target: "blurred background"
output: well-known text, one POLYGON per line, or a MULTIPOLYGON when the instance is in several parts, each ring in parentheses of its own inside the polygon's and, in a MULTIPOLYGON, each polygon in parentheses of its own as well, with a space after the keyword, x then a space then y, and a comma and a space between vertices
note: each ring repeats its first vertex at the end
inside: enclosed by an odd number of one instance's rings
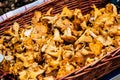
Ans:
POLYGON ((38 0, 0 0, 0 15, 4 14, 5 13, 20 7, 33 2, 38 0))

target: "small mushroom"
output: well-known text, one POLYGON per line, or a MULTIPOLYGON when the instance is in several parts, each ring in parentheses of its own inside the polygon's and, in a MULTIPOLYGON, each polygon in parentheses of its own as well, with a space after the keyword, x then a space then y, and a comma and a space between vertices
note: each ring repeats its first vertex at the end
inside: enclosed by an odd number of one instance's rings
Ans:
POLYGON ((32 19, 32 23, 34 24, 40 21, 41 17, 42 17, 42 13, 39 11, 35 11, 34 13, 34 17, 32 19))
POLYGON ((67 74, 75 69, 75 67, 71 64, 70 63, 68 60, 69 59, 65 59, 61 61, 60 64, 60 68, 58 72, 57 77, 62 77, 62 76, 67 74))
POLYGON ((69 29, 70 27, 72 31, 74 29, 74 25, 73 24, 70 20, 66 19, 59 18, 59 20, 58 18, 53 26, 61 29, 61 31, 63 31, 67 28, 69 27, 69 29))
POLYGON ((49 45, 46 50, 45 52, 50 55, 56 57, 60 56, 59 55, 59 53, 57 51, 57 47, 52 45, 49 45))
POLYGON ((76 37, 72 35, 71 29, 69 27, 64 30, 64 35, 61 36, 62 39, 67 42, 72 43, 75 41, 76 41, 77 38, 76 37))
POLYGON ((73 10, 70 10, 66 7, 64 7, 62 11, 60 16, 63 17, 73 18, 72 17, 74 13, 73 12, 73 10))
POLYGON ((100 41, 97 40, 94 42, 89 43, 89 46, 91 50, 96 56, 101 54, 101 52, 103 45, 100 41))
POLYGON ((63 46, 63 48, 62 55, 61 55, 63 59, 69 58, 67 59, 69 59, 73 56, 75 55, 74 49, 72 44, 68 45, 63 46))
POLYGON ((32 31, 32 29, 29 29, 25 31, 24 34, 25 36, 29 37, 31 35, 32 31))
POLYGON ((66 27, 65 30, 68 26, 72 31, 74 29, 74 25, 73 24, 70 20, 66 19, 64 21, 63 19, 63 23, 66 27))
POLYGON ((64 50, 63 53, 62 57, 63 55, 63 59, 67 58, 70 59, 73 55, 74 57, 74 51, 68 50, 64 50))
POLYGON ((94 20, 96 20, 96 18, 100 16, 101 15, 102 15, 101 11, 97 8, 96 7, 94 4, 92 7, 94 10, 93 14, 94 16, 94 20))
POLYGON ((13 26, 13 30, 15 31, 15 36, 18 36, 19 29, 20 27, 18 23, 16 21, 13 26))
POLYGON ((45 53, 50 55, 54 57, 58 57, 59 56, 58 47, 56 46, 54 41, 52 40, 50 40, 49 43, 48 43, 46 48, 45 49, 45 53))
POLYGON ((48 32, 48 27, 42 23, 36 23, 34 26, 35 30, 34 34, 39 34, 36 36, 40 37, 44 35, 48 32))
POLYGON ((88 42, 92 42, 92 37, 90 35, 90 30, 88 29, 82 34, 84 35, 81 35, 75 43, 75 45, 80 44, 78 43, 88 42))
POLYGON ((59 17, 59 14, 54 15, 56 16, 46 16, 42 17, 42 19, 46 19, 49 20, 48 23, 54 24, 59 17))
POLYGON ((76 16, 80 19, 83 20, 84 18, 84 17, 80 9, 75 9, 74 14, 76 16))
POLYGON ((117 15, 117 9, 115 5, 113 4, 107 4, 105 9, 107 13, 111 13, 115 15, 117 15))
POLYGON ((53 8, 50 8, 46 13, 45 15, 49 15, 50 17, 51 13, 51 10, 52 12, 53 8))
POLYGON ((85 59, 83 55, 82 56, 81 51, 77 51, 73 57, 71 58, 70 62, 75 66, 79 67, 83 65, 84 65, 85 59))

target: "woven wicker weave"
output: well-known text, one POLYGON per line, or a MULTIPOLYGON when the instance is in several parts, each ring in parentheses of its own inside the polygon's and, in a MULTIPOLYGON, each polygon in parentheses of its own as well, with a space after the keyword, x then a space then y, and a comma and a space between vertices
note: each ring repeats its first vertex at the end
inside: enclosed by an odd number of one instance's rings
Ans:
MULTIPOLYGON (((52 14, 59 13, 62 9, 65 6, 69 6, 67 7, 71 9, 80 8, 82 10, 83 14, 84 14, 88 13, 91 9, 91 5, 94 4, 98 7, 103 7, 107 2, 107 0, 53 0, 49 2, 47 2, 39 6, 37 6, 23 13, 21 13, 4 21, 1 23, 0 24, 0 35, 2 35, 5 30, 9 28, 9 26, 13 24, 13 22, 18 22, 23 28, 24 26, 24 24, 31 24, 31 21, 30 23, 32 16, 33 18, 33 14, 35 10, 39 10, 43 12, 43 13, 47 11, 50 7, 53 7, 54 8, 52 12, 52 14)), ((110 72, 119 67, 120 67, 120 50, 119 48, 115 50, 109 54, 103 57, 101 60, 97 61, 90 65, 86 66, 81 69, 78 69, 73 72, 71 72, 71 73, 60 78, 58 80, 87 80, 96 80, 106 74, 110 72)))

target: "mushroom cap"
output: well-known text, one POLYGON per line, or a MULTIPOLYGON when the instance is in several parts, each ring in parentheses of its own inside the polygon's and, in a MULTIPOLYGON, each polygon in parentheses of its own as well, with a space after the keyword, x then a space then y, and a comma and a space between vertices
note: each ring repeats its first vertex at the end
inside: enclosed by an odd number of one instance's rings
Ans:
POLYGON ((60 37, 62 38, 62 39, 67 42, 72 43, 76 41, 78 39, 74 36, 69 36, 65 35, 60 37))

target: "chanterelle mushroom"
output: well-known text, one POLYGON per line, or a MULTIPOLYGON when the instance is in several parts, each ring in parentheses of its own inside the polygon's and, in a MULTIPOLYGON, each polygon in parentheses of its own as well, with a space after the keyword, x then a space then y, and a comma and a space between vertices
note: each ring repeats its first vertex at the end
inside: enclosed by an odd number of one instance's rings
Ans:
POLYGON ((34 24, 40 21, 41 16, 42 18, 42 13, 39 11, 35 11, 34 13, 34 17, 32 19, 32 23, 34 24))
POLYGON ((41 19, 45 19, 49 20, 48 23, 54 24, 59 17, 60 14, 56 14, 55 16, 45 16, 41 19))
POLYGON ((19 26, 19 24, 15 22, 13 26, 13 29, 15 33, 15 36, 18 36, 19 26))
POLYGON ((84 35, 81 35, 75 43, 75 45, 80 44, 78 43, 88 42, 92 42, 92 37, 90 35, 90 29, 88 29, 82 34, 84 35))
POLYGON ((84 65, 85 59, 83 55, 82 56, 81 51, 77 51, 73 57, 70 59, 72 60, 70 60, 73 65, 79 67, 83 65, 84 65))
POLYGON ((64 7, 62 11, 60 16, 65 17, 72 18, 73 14, 73 10, 70 10, 66 7, 64 7))
POLYGON ((76 41, 77 38, 76 37, 72 35, 71 28, 69 28, 69 27, 64 30, 64 35, 60 37, 64 40, 64 41, 72 43, 72 42, 76 41))

